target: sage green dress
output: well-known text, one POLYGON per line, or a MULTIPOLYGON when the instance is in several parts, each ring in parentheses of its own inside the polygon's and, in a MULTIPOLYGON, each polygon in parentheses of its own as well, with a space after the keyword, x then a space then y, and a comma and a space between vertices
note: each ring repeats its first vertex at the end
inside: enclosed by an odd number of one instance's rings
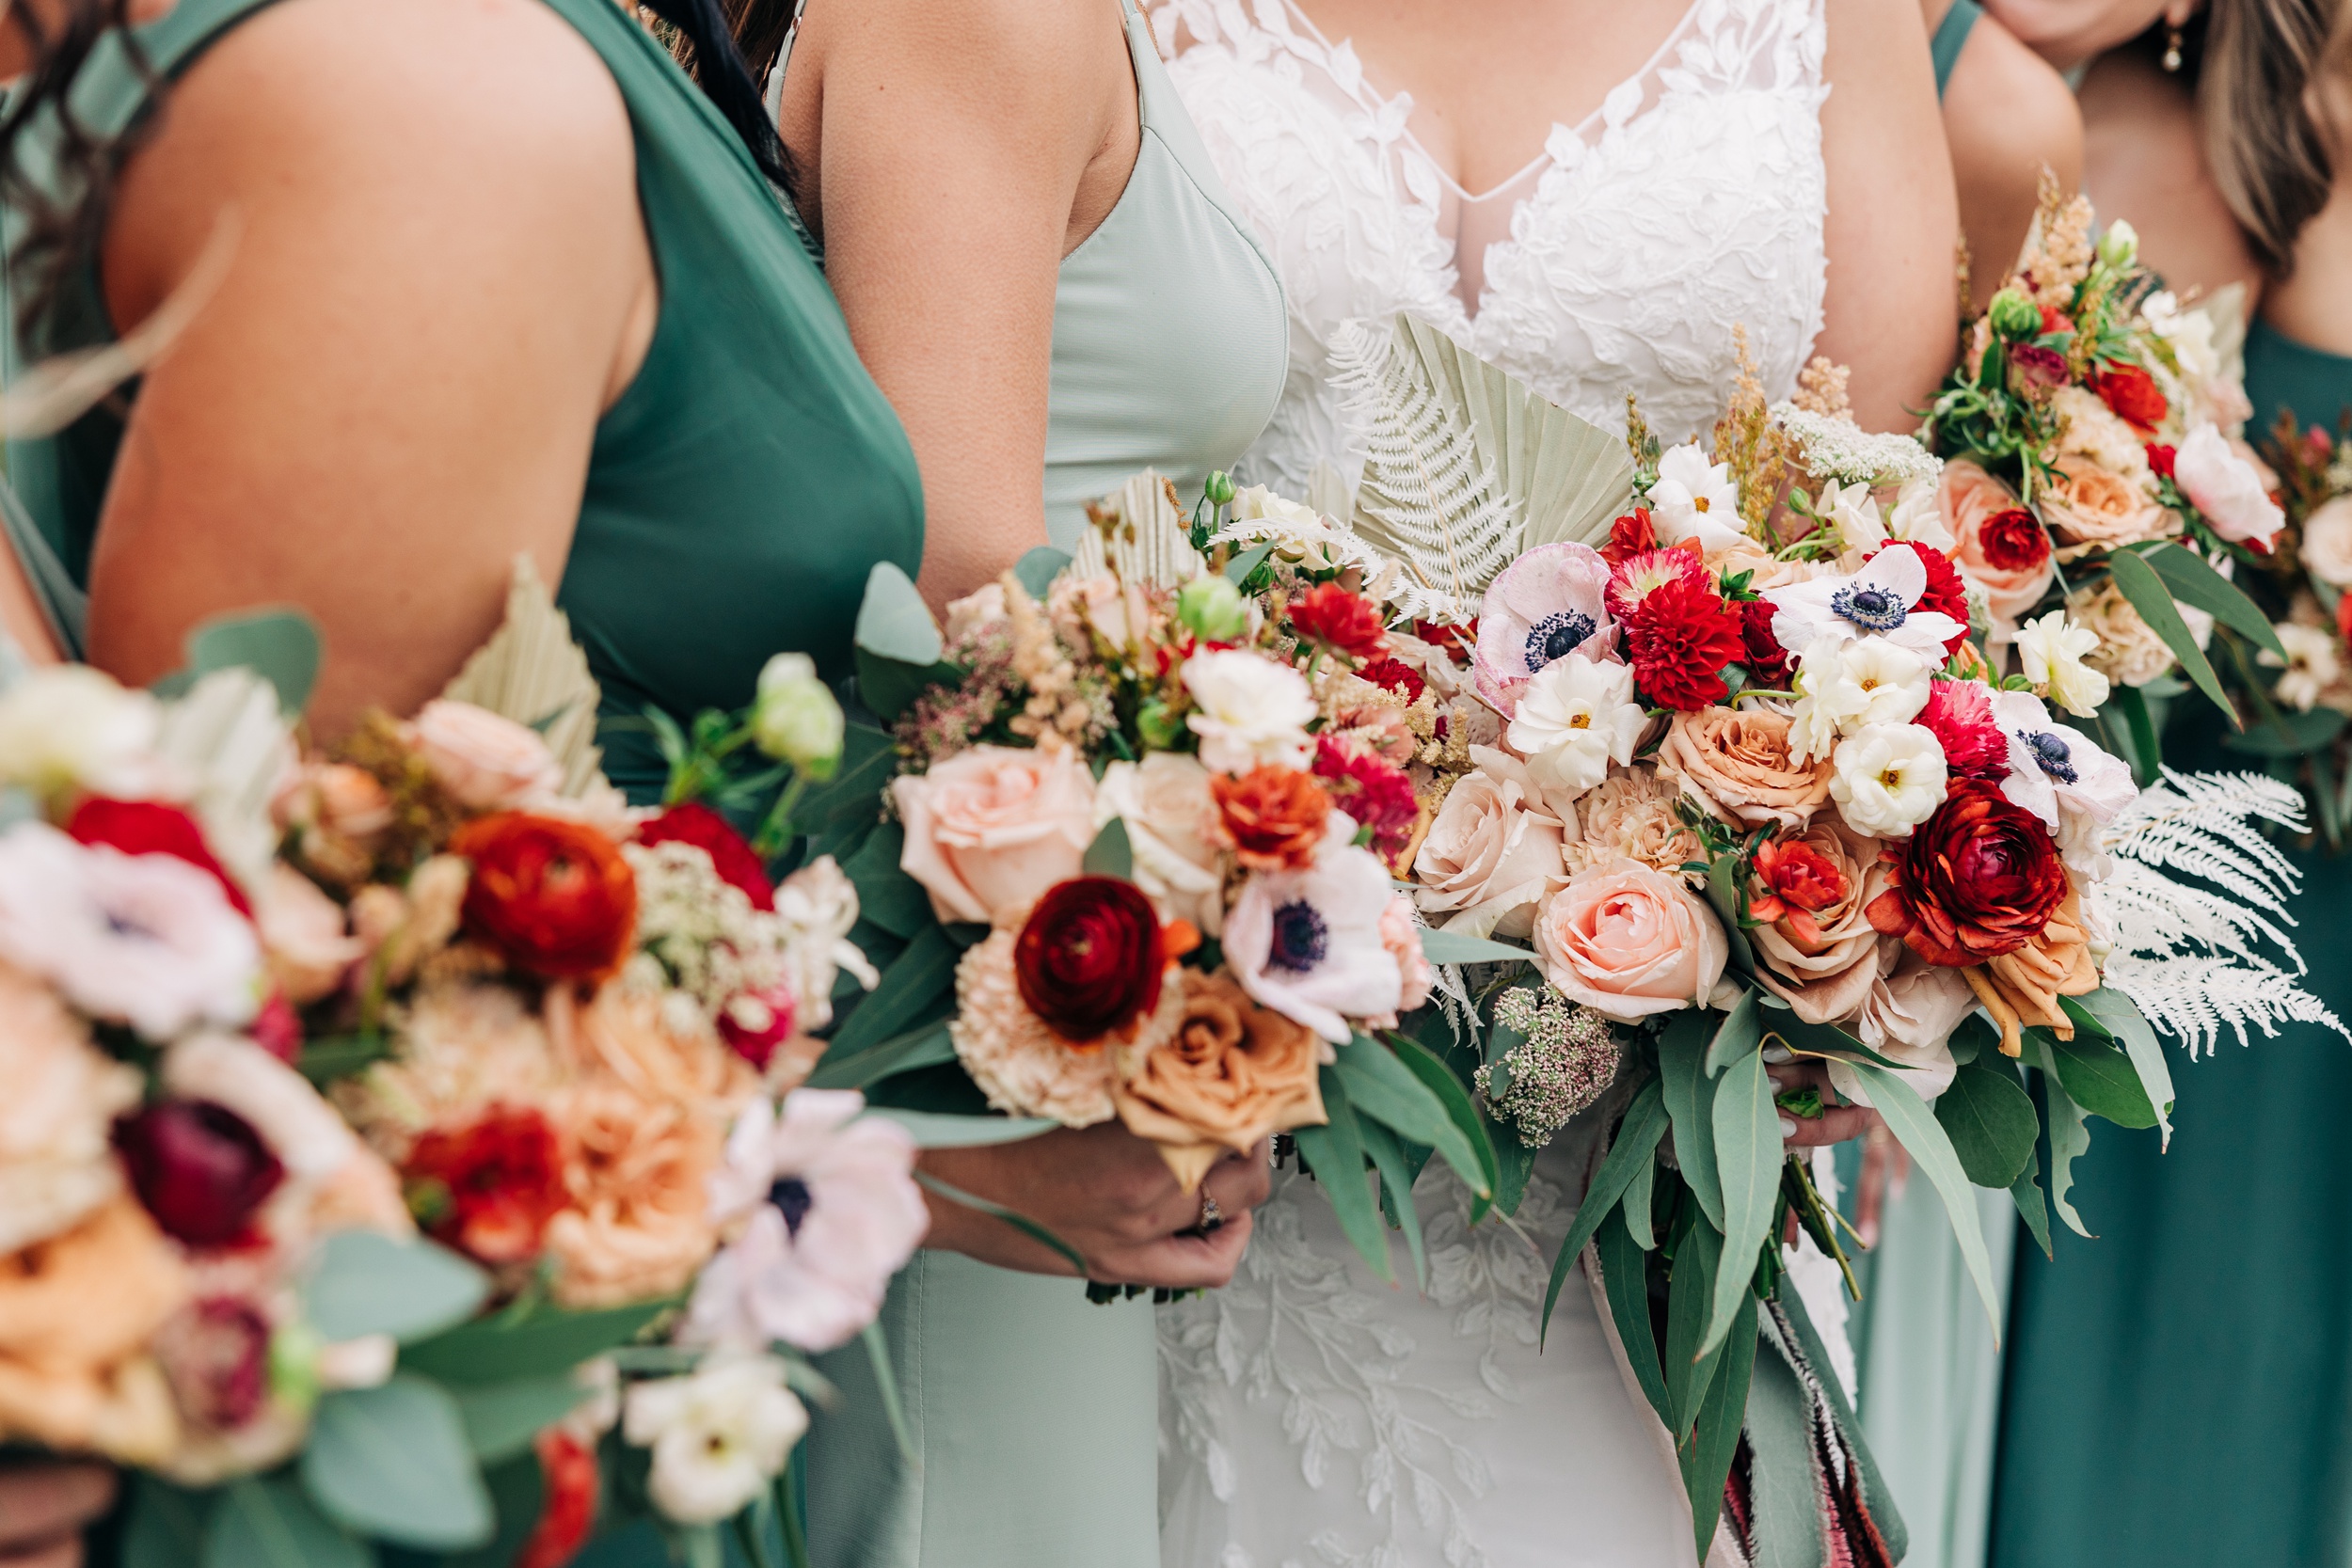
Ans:
MULTIPOLYGON (((854 1345, 824 1364, 846 1395, 838 1410, 819 1415, 807 1444, 806 1495, 813 1561, 834 1568, 1157 1568, 1157 1382, 1154 1314, 1148 1297, 1093 1307, 1077 1280, 1001 1271, 957 1254, 924 1251, 894 1282, 882 1318, 915 1453, 902 1462, 865 1353, 854 1345)), ((1123 11, 1138 90, 1142 145, 1123 194, 1104 222, 1062 262, 1057 296, 1044 492, 1052 540, 1067 549, 1085 525, 1083 507, 1148 465, 1169 476, 1188 499, 1210 468, 1228 466, 1254 441, 1278 403, 1288 359, 1286 316, 1277 271, 1229 204, 1137 12, 1123 11)))
MULTIPOLYGON (((912 453, 894 413, 857 360, 837 306, 777 198, 730 128, 653 39, 612 0, 546 0, 604 59, 632 119, 640 200, 661 286, 659 320, 641 371, 596 427, 574 544, 557 593, 603 690, 607 772, 639 800, 658 795, 663 768, 639 716, 650 705, 685 719, 700 708, 747 704, 763 662, 778 650, 806 651, 829 679, 848 673, 852 627, 866 575, 878 560, 915 572, 922 546, 922 493, 912 453)), ((122 423, 103 407, 52 439, 11 444, 8 468, 26 503, 36 538, 73 586, 83 584, 122 423)), ((139 36, 151 67, 167 79, 270 0, 184 0, 139 36)), ((112 39, 76 90, 82 117, 103 133, 133 125, 150 100, 112 39)), ((92 271, 78 281, 53 328, 35 343, 8 342, 10 377, 28 358, 112 338, 92 271)), ((27 166, 36 182, 55 185, 40 152, 27 166)))

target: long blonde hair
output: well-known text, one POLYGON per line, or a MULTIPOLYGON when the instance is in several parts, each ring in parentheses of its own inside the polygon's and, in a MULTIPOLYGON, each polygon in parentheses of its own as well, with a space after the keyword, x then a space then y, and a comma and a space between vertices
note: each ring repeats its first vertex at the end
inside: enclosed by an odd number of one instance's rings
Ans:
POLYGON ((2261 261, 2274 276, 2285 277, 2293 271, 2295 245, 2303 228, 2325 206, 2334 184, 2340 138, 2312 89, 2328 75, 2342 77, 2352 63, 2352 7, 2342 0, 2211 0, 2205 19, 2197 88, 2204 148, 2212 176, 2261 261))

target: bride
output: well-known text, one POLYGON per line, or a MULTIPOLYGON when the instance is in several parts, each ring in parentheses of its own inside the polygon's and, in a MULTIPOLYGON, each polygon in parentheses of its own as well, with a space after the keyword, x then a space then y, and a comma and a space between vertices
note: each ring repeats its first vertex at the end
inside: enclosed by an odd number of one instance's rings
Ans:
MULTIPOLYGON (((1855 416, 1872 429, 1906 426, 1947 366, 1954 340, 1956 211, 1924 34, 1906 0, 1168 0, 1153 15, 1172 72, 1232 199, 1275 256, 1289 296, 1292 348, 1284 399, 1238 476, 1301 497, 1317 464, 1347 465, 1327 348, 1343 320, 1411 311, 1581 417, 1621 430, 1628 392, 1666 442, 1706 434, 1735 378, 1734 327, 1742 327, 1774 399, 1816 352, 1851 366, 1855 416)), ((1618 1366, 1611 1331, 1585 1291, 1565 1291, 1539 1356, 1536 1334, 1550 1255, 1568 1226, 1598 1129, 1588 1117, 1543 1152, 1517 1221, 1540 1248, 1500 1224, 1470 1228, 1467 1193, 1435 1165, 1415 1192, 1428 1243, 1428 1292, 1388 1288, 1352 1254, 1324 1196, 1295 1170, 1281 1177, 1232 1286, 1162 1310, 1162 1499, 1164 1568, 1567 1564, 1647 1568, 1692 1562, 1691 1517, 1666 1432, 1618 1366)), ((1851 1116, 1831 1115, 1791 1141, 1845 1135, 1851 1116)))

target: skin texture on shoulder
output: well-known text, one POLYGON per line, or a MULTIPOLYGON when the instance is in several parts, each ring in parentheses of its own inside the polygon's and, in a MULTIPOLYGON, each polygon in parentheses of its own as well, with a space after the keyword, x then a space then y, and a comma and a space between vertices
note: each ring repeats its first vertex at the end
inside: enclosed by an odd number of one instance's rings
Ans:
MULTIPOLYGON (((1988 14, 1977 21, 1951 72, 1942 102, 1942 115, 1955 174, 1963 230, 1969 250, 1972 304, 1981 310, 2018 255, 2036 210, 2041 172, 2049 168, 2064 190, 2079 189, 2083 174, 2084 129, 2080 108, 2063 77, 1988 14)), ((1924 19, 1931 35, 1950 8, 1951 0, 1927 0, 1924 19)))
MULTIPOLYGON (((2336 180, 2328 202, 2296 240, 2293 273, 2268 284, 2262 311, 2282 334, 2303 344, 2335 354, 2352 356, 2352 167, 2346 150, 2338 154, 2336 180)), ((2352 83, 2329 78, 2314 87, 2313 92, 2339 139, 2352 123, 2352 83)))
POLYGON ((91 659, 130 682, 144 682, 177 664, 185 631, 203 617, 261 603, 300 603, 322 623, 327 654, 312 721, 332 734, 371 705, 406 712, 434 692, 496 625, 514 555, 529 550, 548 581, 561 580, 597 420, 641 362, 659 307, 636 196, 631 132, 616 85, 585 41, 537 0, 289 0, 257 14, 205 53, 175 86, 167 119, 124 171, 103 248, 103 281, 114 320, 127 329, 168 297, 225 222, 235 246, 224 282, 145 380, 126 435, 92 561, 91 659))
POLYGON ((779 127, 801 172, 800 207, 825 245, 827 271, 859 354, 902 420, 923 476, 928 520, 920 586, 935 609, 986 582, 1046 538, 1041 489, 1058 263, 1105 218, 1123 192, 1140 143, 1136 85, 1118 0, 990 0, 948 8, 914 0, 815 0, 805 14, 786 81, 779 127))
POLYGON ((2140 256, 2177 293, 2209 293, 2233 281, 2246 285, 2249 310, 2264 293, 2265 274, 2205 165, 2194 98, 2180 81, 2134 53, 2103 55, 2090 68, 2079 89, 2086 136, 2084 186, 2102 222, 2128 219, 2140 235, 2140 256))

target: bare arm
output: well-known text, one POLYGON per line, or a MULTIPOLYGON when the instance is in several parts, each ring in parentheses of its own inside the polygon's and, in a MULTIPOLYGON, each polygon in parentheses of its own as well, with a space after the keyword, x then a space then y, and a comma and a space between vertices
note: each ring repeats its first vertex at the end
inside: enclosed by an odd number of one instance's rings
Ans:
POLYGON ((494 626, 512 558, 526 549, 553 582, 568 551, 597 417, 640 360, 653 317, 652 273, 637 207, 630 131, 617 89, 584 40, 533 0, 424 0, 396 8, 355 0, 292 0, 243 24, 199 60, 177 88, 162 134, 130 166, 107 240, 105 275, 116 321, 137 322, 178 284, 227 212, 235 214, 236 252, 220 291, 145 380, 109 497, 92 564, 92 660, 139 683, 176 664, 186 628, 209 614, 267 602, 300 604, 321 621, 328 653, 313 719, 331 733, 371 704, 404 711, 433 693, 494 626))
POLYGON ((1818 351, 1851 367, 1855 417, 1866 429, 1910 429, 1956 353, 1957 309, 1953 266, 1959 232, 1954 180, 1936 104, 1932 68, 1915 0, 1828 0, 1826 75, 1832 89, 1820 112, 1828 183, 1826 239, 1829 266, 1825 319, 1818 351))
POLYGON ((1969 248, 1972 293, 1976 308, 1982 309, 2013 264, 2036 210, 2041 171, 2047 166, 2067 193, 2080 189, 2085 155, 2082 114, 2062 76, 1988 15, 1977 23, 1947 85, 1942 115, 1958 185, 1960 214, 1969 248))
POLYGON ((1134 84, 1115 0, 997 0, 946 8, 912 0, 819 0, 809 11, 780 118, 787 144, 815 179, 803 195, 822 227, 828 272, 860 355, 902 420, 923 475, 928 523, 920 586, 935 606, 971 591, 1046 539, 1041 492, 1056 287, 1060 261, 1115 203, 1134 162, 1136 135, 1134 84))

